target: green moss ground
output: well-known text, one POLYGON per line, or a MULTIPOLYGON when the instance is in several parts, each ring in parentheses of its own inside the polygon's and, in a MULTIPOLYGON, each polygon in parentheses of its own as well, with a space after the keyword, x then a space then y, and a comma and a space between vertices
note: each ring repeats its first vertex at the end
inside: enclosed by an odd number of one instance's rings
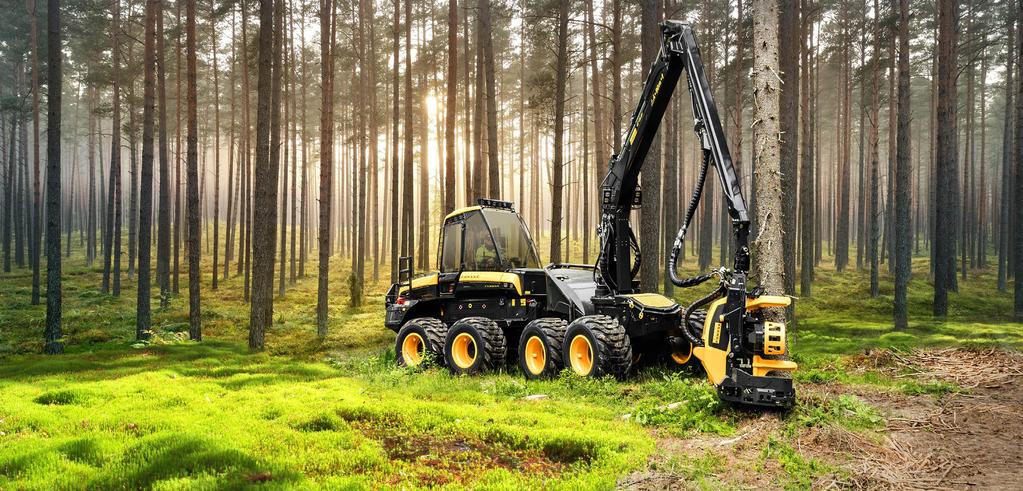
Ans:
MULTIPOLYGON (((67 354, 55 357, 39 355, 45 309, 29 305, 29 274, 23 270, 0 276, 0 489, 158 488, 171 489, 267 487, 278 488, 398 488, 436 486, 511 489, 527 487, 609 489, 625 474, 646 469, 660 438, 730 434, 760 414, 721 405, 702 376, 648 368, 626 382, 565 378, 529 383, 513 372, 470 378, 456 378, 439 369, 407 370, 393 366, 393 334, 382 326, 384 281, 369 284, 366 305, 354 309, 347 304, 347 261, 334 259, 330 334, 324 340, 315 337, 315 278, 302 279, 277 301, 266 353, 250 354, 245 347, 248 308, 241 300, 241 278, 229 278, 215 293, 204 283, 204 342, 187 342, 187 292, 172 299, 169 309, 154 308, 154 341, 134 343, 134 288, 128 280, 120 299, 98 293, 101 269, 86 267, 77 255, 66 263, 64 313, 67 354)), ((883 347, 964 346, 1021 348, 1023 332, 1011 319, 1011 296, 995 291, 993 273, 984 270, 963 283, 946 321, 932 319, 925 261, 920 260, 910 293, 911 328, 905 333, 891 332, 891 279, 883 275, 881 297, 871 300, 865 273, 833 273, 827 264, 818 274, 813 297, 797 300, 798 323, 792 341, 798 382, 859 384, 912 394, 941 394, 958 388, 845 370, 843 356, 883 347)), ((799 453, 790 441, 800 428, 836 425, 855 431, 874 431, 883 424, 881 410, 852 395, 828 398, 807 394, 796 409, 780 416, 783 425, 757 458, 780 469, 783 485, 799 488, 836 469, 799 453)), ((674 455, 664 465, 709 487, 728 486, 720 455, 674 455)))

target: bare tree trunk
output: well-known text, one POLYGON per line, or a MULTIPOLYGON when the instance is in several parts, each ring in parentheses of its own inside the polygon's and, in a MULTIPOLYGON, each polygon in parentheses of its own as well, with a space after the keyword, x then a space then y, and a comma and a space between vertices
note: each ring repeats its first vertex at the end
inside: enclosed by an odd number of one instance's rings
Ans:
POLYGON ((891 257, 895 265, 895 286, 894 313, 896 330, 905 330, 908 326, 907 290, 911 274, 911 233, 910 214, 911 200, 910 191, 911 173, 910 122, 911 114, 910 99, 909 36, 909 11, 908 0, 899 0, 898 100, 897 157, 895 204, 895 255, 891 257))
POLYGON ((814 198, 816 165, 814 151, 814 133, 811 121, 810 91, 812 74, 809 52, 813 41, 813 23, 808 6, 808 0, 801 0, 802 19, 801 24, 801 49, 802 71, 800 79, 801 88, 800 95, 802 109, 801 120, 803 137, 801 141, 801 157, 799 183, 800 229, 800 254, 801 260, 800 283, 800 295, 804 297, 811 296, 814 273, 814 237, 816 204, 814 198))
MULTIPOLYGON (((647 257, 654 259, 641 262, 640 274, 641 288, 643 292, 657 292, 660 284, 661 265, 659 252, 661 239, 660 225, 661 145, 660 137, 654 136, 644 163, 644 170, 640 175, 643 199, 640 228, 640 245, 647 250, 647 257)), ((642 0, 641 5, 641 65, 645 71, 653 64, 659 52, 661 31, 658 27, 662 17, 661 0, 642 0)))
MULTIPOLYGON (((234 234, 237 223, 233 215, 238 208, 234 203, 235 197, 240 198, 240 192, 235 193, 234 188, 236 181, 234 173, 235 163, 236 121, 236 91, 237 53, 235 45, 236 28, 234 12, 232 9, 231 16, 231 53, 229 85, 230 89, 230 105, 231 117, 229 134, 227 192, 227 217, 225 233, 224 259, 222 276, 223 280, 227 280, 232 258, 234 234)), ((237 182, 240 186, 241 171, 240 173, 241 157, 237 159, 239 170, 237 182)), ((218 273, 215 267, 213 274, 215 279, 218 273)))
POLYGON ((328 303, 331 216, 333 172, 333 116, 334 102, 333 98, 334 42, 334 0, 322 0, 319 2, 321 75, 320 156, 320 168, 318 258, 317 333, 321 337, 326 336, 328 331, 328 303))
POLYGON ((403 169, 402 228, 403 232, 402 249, 404 255, 409 256, 413 255, 415 241, 412 203, 414 199, 413 178, 413 160, 414 156, 413 145, 413 102, 415 98, 412 89, 411 31, 412 17, 411 0, 406 0, 405 5, 405 72, 404 85, 405 91, 404 104, 404 120, 403 169))
POLYGON ((786 55, 779 58, 781 83, 779 128, 782 136, 779 152, 781 167, 782 211, 782 225, 785 289, 786 294, 795 294, 796 267, 797 201, 797 177, 799 158, 799 64, 802 48, 799 25, 800 11, 800 0, 779 0, 779 44, 786 47, 786 55))
POLYGON ((47 121, 47 225, 46 236, 47 258, 47 300, 46 325, 44 333, 44 352, 48 354, 58 354, 63 352, 61 323, 62 319, 61 250, 60 237, 61 199, 61 108, 62 76, 61 34, 60 29, 60 0, 48 0, 47 21, 48 112, 47 121))
POLYGON ((33 193, 32 202, 30 259, 32 270, 32 280, 31 305, 40 305, 41 275, 40 266, 42 223, 40 160, 40 93, 38 51, 38 33, 36 9, 36 0, 29 0, 29 14, 31 18, 31 41, 33 128, 33 193))
POLYGON ((151 336, 151 259, 153 203, 153 185, 155 102, 155 68, 156 18, 161 12, 161 0, 147 0, 145 20, 142 148, 140 175, 138 237, 138 273, 136 335, 136 340, 145 340, 151 336))
POLYGON ((622 0, 611 0, 612 6, 611 51, 611 65, 609 69, 612 79, 612 112, 611 116, 613 136, 609 139, 612 148, 619 148, 620 140, 622 136, 622 91, 621 72, 623 68, 622 63, 622 25, 623 21, 622 0))
POLYGON ((871 73, 871 96, 869 145, 870 149, 870 193, 868 213, 870 226, 867 255, 869 259, 870 269, 870 286, 871 296, 876 298, 879 293, 879 256, 878 245, 880 233, 880 220, 882 216, 879 206, 879 124, 880 89, 879 82, 881 43, 881 33, 879 25, 880 10, 878 0, 874 0, 874 10, 873 27, 874 33, 873 56, 870 69, 871 73))
MULTIPOLYGON (((187 218, 188 224, 187 251, 189 267, 189 335, 191 340, 198 341, 202 339, 201 323, 200 260, 200 214, 198 160, 197 82, 196 63, 196 0, 186 0, 187 84, 187 178, 186 182, 187 218)), ((217 85, 215 80, 214 90, 216 102, 217 85)), ((216 37, 214 33, 214 54, 216 50, 216 37)), ((214 280, 216 277, 216 263, 214 263, 214 280)), ((215 20, 211 14, 211 24, 215 20)), ((216 115, 218 101, 214 109, 216 115)), ((218 132, 219 127, 215 127, 214 131, 218 132)), ((219 121, 218 116, 214 118, 219 121)))
POLYGON ((447 63, 446 109, 445 132, 445 189, 443 213, 446 215, 455 209, 456 197, 455 158, 455 122, 457 110, 457 64, 458 60, 457 37, 458 21, 457 0, 448 0, 447 63))
POLYGON ((390 224, 391 229, 390 246, 390 254, 391 282, 395 283, 398 279, 399 234, 403 233, 399 231, 399 172, 400 163, 399 154, 399 144, 400 114, 399 110, 400 58, 400 21, 401 17, 400 0, 394 0, 392 40, 393 44, 392 57, 392 98, 391 117, 392 121, 391 136, 391 164, 390 185, 391 195, 390 224))
POLYGON ((569 0, 559 0, 558 41, 555 82, 553 156, 552 180, 553 186, 551 227, 550 262, 557 263, 561 261, 562 246, 561 241, 562 236, 564 149, 564 126, 567 72, 569 63, 568 56, 568 38, 569 0))
MULTIPOLYGON (((214 176, 213 211, 213 249, 212 280, 211 288, 215 291, 218 287, 219 253, 220 178, 220 155, 219 70, 217 54, 219 47, 217 24, 213 5, 211 4, 210 20, 211 36, 212 41, 211 46, 213 78, 214 118, 213 130, 214 134, 213 157, 214 176)), ((189 125, 198 124, 190 118, 193 118, 192 107, 196 102, 193 94, 189 93, 189 125)), ((190 272, 190 298, 192 289, 191 272, 192 265, 191 261, 193 252, 189 249, 190 272)), ((194 46, 189 63, 194 65, 195 59, 194 46)), ((194 80, 189 80, 189 90, 195 90, 194 80)), ((188 196, 189 206, 189 220, 191 220, 191 211, 192 201, 188 196)), ((188 0, 194 11, 194 4, 195 0, 188 0)), ((189 70, 195 71, 193 67, 189 65, 189 70)), ((189 231, 193 231, 189 222, 189 231)), ((189 78, 195 77, 194 72, 189 78)), ((191 174, 191 168, 187 171, 191 174)), ((189 241, 193 240, 189 235, 189 241)))
POLYGON ((757 259, 755 273, 759 278, 759 283, 769 294, 783 294, 785 285, 784 272, 783 228, 782 224, 781 173, 779 150, 780 131, 779 124, 779 100, 780 90, 778 77, 778 11, 777 0, 753 0, 751 7, 753 12, 753 93, 757 103, 754 107, 753 156, 755 160, 755 192, 758 197, 756 215, 758 224, 754 244, 754 252, 757 259))
MULTIPOLYGON (((1013 64, 1015 47, 1015 20, 1012 16, 1008 16, 1007 28, 1008 38, 1006 49, 1005 89, 1004 96, 1006 110, 1003 125, 1002 165, 999 222, 997 285, 1000 292, 1007 291, 1008 262, 1011 235, 1010 231, 1012 220, 1012 188, 1010 184, 1014 173, 1012 157, 1013 151, 1013 111, 1007 108, 1014 108, 1013 93, 1015 83, 1013 78, 1015 70, 1013 64)), ((1015 7, 1010 4, 1010 8, 1015 7)))
MULTIPOLYGON (((958 2, 954 0, 938 0, 938 63, 937 158, 936 167, 937 189, 935 195, 936 223, 934 239, 935 255, 935 267, 933 313, 940 318, 948 314, 948 290, 955 288, 956 277, 955 272, 955 233, 959 215, 957 185, 958 128, 956 87, 958 44, 958 2)), ((1017 286, 1021 280, 1017 277, 1017 286)))
MULTIPOLYGON (((1017 116, 1016 121, 1016 150, 1015 197, 1016 227, 1014 233, 1015 251, 1014 308, 1016 321, 1023 320, 1023 76, 1017 75, 1017 91, 1015 103, 1017 116)), ((1017 30, 1023 34, 1023 15, 1018 15, 1023 8, 1023 0, 1017 6, 1017 30)), ((1018 60, 1023 60, 1023 35, 1019 35, 1017 41, 1016 55, 1018 60)))
POLYGON ((161 292, 161 306, 165 308, 169 305, 170 286, 170 243, 171 239, 170 196, 170 173, 169 166, 166 103, 166 79, 165 32, 163 26, 163 0, 157 0, 156 23, 156 56, 158 115, 159 190, 157 251, 157 279, 161 292))
POLYGON ((263 350, 265 345, 265 332, 272 325, 274 264, 276 256, 276 225, 279 164, 280 80, 281 69, 280 50, 280 0, 260 0, 260 30, 258 40, 257 119, 255 174, 260 177, 254 180, 255 192, 254 203, 260 204, 253 209, 252 250, 252 297, 250 313, 249 346, 251 350, 263 350))

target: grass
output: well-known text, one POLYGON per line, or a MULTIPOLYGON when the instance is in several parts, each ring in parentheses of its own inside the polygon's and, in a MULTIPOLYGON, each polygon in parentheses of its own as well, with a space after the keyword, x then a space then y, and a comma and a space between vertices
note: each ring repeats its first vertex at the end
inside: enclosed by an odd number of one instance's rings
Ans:
MULTIPOLYGON (((265 353, 250 354, 245 347, 248 308, 242 301, 241 278, 229 278, 214 292, 204 277, 203 343, 187 342, 187 295, 184 290, 163 309, 154 304, 154 339, 145 343, 134 342, 135 287, 127 280, 120 299, 97 292, 101 271, 75 256, 65 263, 65 356, 40 356, 44 309, 28 304, 30 275, 23 269, 0 277, 0 489, 152 488, 157 489, 236 488, 407 488, 411 487, 609 489, 626 473, 647 469, 660 438, 734 434, 738 427, 761 414, 721 404, 702 375, 647 368, 626 382, 563 377, 529 383, 513 371, 478 377, 455 377, 440 369, 400 369, 394 365, 393 334, 382 326, 384 281, 368 282, 365 306, 348 306, 348 261, 334 260, 331 277, 330 335, 322 339, 315 335, 315 278, 299 279, 275 305, 275 320, 265 353)), ((1011 296, 994 291, 993 273, 980 270, 961 284, 949 316, 941 321, 931 318, 925 260, 918 260, 910 295, 911 325, 907 332, 891 332, 891 279, 883 275, 880 298, 870 298, 864 272, 834 273, 826 264, 818 273, 813 296, 797 301, 798 325, 792 328, 793 356, 801 365, 796 382, 863 385, 910 394, 940 395, 960 390, 951 384, 893 379, 868 370, 849 370, 853 355, 868 349, 950 345, 1021 348, 1023 332, 1011 319, 1011 296)), ((805 489, 817 475, 835 470, 800 453, 791 441, 801 428, 835 425, 854 431, 874 431, 884 424, 880 410, 852 395, 825 398, 807 392, 757 458, 783 470, 781 486, 805 489)), ((698 487, 725 487, 728 471, 719 454, 676 455, 659 465, 691 477, 698 487)))

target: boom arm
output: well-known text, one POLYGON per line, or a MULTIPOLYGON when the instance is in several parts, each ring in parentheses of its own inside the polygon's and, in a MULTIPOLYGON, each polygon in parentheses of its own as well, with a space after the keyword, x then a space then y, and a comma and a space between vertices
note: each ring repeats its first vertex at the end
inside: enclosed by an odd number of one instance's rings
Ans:
POLYGON ((694 129, 700 139, 704 159, 700 177, 668 261, 668 272, 674 284, 681 286, 691 286, 702 282, 703 276, 684 281, 676 277, 674 266, 692 216, 701 194, 707 167, 712 161, 721 183, 732 224, 736 243, 733 273, 740 277, 744 288, 745 276, 749 269, 748 228, 750 219, 734 168, 715 103, 691 26, 684 22, 668 21, 661 25, 661 46, 659 54, 651 68, 620 153, 611 158, 609 171, 601 185, 602 215, 598 230, 600 249, 597 265, 599 294, 634 293, 633 280, 639 268, 641 256, 629 219, 630 210, 640 202, 638 178, 646 156, 659 128, 681 74, 685 72, 695 119, 694 129))

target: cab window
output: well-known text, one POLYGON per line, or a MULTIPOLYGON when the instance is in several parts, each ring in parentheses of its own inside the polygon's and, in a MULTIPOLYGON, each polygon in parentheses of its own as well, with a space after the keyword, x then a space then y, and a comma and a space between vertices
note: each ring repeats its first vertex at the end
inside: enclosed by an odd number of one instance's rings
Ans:
POLYGON ((443 230, 443 237, 440 268, 441 272, 456 272, 460 270, 462 253, 462 222, 446 224, 443 230))
POLYGON ((496 245, 498 254, 507 268, 539 268, 539 259, 527 232, 524 224, 518 215, 509 211, 485 209, 483 213, 493 235, 493 239, 496 245))
POLYGON ((501 264, 493 239, 481 213, 473 213, 465 220, 464 237, 464 256, 463 261, 466 270, 475 271, 502 271, 501 264))

